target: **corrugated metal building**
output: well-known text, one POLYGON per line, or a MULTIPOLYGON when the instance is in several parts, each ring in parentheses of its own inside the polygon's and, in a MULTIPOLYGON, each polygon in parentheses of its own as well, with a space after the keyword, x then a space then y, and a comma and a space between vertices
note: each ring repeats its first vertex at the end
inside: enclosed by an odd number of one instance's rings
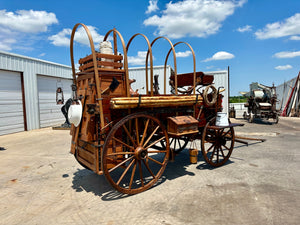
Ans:
MULTIPOLYGON (((139 93, 142 94, 146 94, 146 89, 145 84, 146 86, 146 80, 145 67, 137 67, 133 68, 129 68, 129 75, 130 79, 134 79, 137 81, 131 85, 131 86, 134 91, 139 88, 139 93)), ((158 76, 159 88, 159 93, 162 94, 164 93, 164 66, 153 66, 153 75, 160 75, 158 76)), ((167 81, 166 88, 166 93, 169 94, 171 89, 169 83, 169 78, 172 70, 171 66, 168 65, 166 68, 166 83, 167 81)), ((148 78, 149 86, 150 84, 150 67, 148 70, 148 78)), ((150 90, 150 86, 149 87, 149 92, 150 90)))
MULTIPOLYGON (((277 103, 275 108, 281 112, 283 111, 291 94, 293 88, 297 79, 297 77, 283 83, 276 87, 277 100, 279 101, 277 103)), ((296 97, 292 98, 293 104, 296 108, 300 106, 299 99, 299 95, 296 95, 296 97)), ((299 91, 296 86, 294 93, 295 96, 295 92, 299 91)))
MULTIPOLYGON (((216 88, 222 87, 225 88, 225 92, 221 92, 224 96, 222 104, 223 106, 223 111, 228 113, 228 101, 229 97, 228 92, 229 87, 228 82, 228 73, 227 69, 222 71, 214 71, 204 72, 205 74, 210 75, 214 75, 214 84, 216 88)), ((133 89, 133 90, 140 89, 139 91, 140 94, 144 94, 146 93, 145 80, 145 68, 143 67, 139 67, 135 68, 129 68, 129 75, 130 79, 134 79, 137 81, 131 85, 133 89)), ((158 79, 159 81, 159 91, 162 95, 164 92, 164 66, 154 66, 153 70, 153 75, 159 75, 158 79)), ((171 74, 172 69, 171 66, 167 66, 166 81, 167 82, 166 87, 166 93, 169 94, 171 89, 169 83, 169 78, 171 74)), ((150 85, 150 68, 148 71, 148 75, 149 83, 150 85)))
POLYGON ((60 109, 61 105, 56 105, 56 90, 58 86, 63 87, 64 99, 67 100, 71 95, 71 90, 70 86, 72 82, 72 74, 71 67, 51 62, 10 53, 0 51, 0 135, 27 130, 31 130, 53 125, 57 125, 66 121, 60 109))

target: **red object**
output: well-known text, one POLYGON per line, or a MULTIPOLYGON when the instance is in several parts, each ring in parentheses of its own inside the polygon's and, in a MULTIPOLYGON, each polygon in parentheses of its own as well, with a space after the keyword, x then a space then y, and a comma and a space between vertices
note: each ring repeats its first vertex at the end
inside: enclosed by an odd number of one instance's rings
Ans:
POLYGON ((287 116, 286 113, 287 113, 287 109, 289 105, 294 92, 296 86, 299 80, 300 76, 300 70, 297 77, 297 78, 295 82, 295 84, 290 95, 288 100, 282 113, 281 112, 281 116, 287 116))

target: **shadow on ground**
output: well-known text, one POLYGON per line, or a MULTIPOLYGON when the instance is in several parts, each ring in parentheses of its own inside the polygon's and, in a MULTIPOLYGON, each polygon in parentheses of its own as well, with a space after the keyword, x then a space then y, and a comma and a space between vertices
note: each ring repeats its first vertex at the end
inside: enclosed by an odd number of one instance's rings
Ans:
MULTIPOLYGON (((113 188, 106 179, 104 175, 97 175, 92 171, 82 168, 84 169, 78 169, 73 175, 72 187, 76 192, 80 192, 84 191, 87 192, 91 192, 95 195, 101 197, 102 200, 107 201, 115 200, 123 198, 129 197, 130 195, 120 193, 113 188)), ((156 184, 151 188, 154 188, 159 185, 163 183, 167 180, 172 180, 184 176, 196 176, 193 172, 188 171, 187 168, 191 165, 189 159, 189 152, 186 148, 185 150, 178 154, 173 161, 168 162, 167 166, 163 174, 156 184)), ((207 164, 204 160, 200 151, 198 155, 198 163, 199 165, 195 168, 202 170, 212 170, 216 168, 207 164)), ((233 161, 228 160, 224 166, 231 164, 233 161)))

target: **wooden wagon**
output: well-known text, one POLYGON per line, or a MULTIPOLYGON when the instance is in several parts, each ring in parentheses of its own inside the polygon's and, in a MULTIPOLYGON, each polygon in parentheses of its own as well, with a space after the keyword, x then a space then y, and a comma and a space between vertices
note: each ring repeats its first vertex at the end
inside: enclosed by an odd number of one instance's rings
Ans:
POLYGON ((109 183, 120 192, 128 194, 135 194, 146 190, 155 184, 162 175, 169 160, 185 148, 190 141, 201 140, 201 151, 206 162, 212 166, 221 166, 228 160, 232 152, 235 140, 233 124, 226 126, 216 126, 216 113, 221 110, 222 94, 212 85, 214 76, 196 72, 194 52, 190 45, 184 42, 179 42, 173 45, 167 37, 158 37, 151 44, 144 34, 135 34, 129 41, 126 46, 120 33, 115 29, 108 31, 103 40, 108 40, 109 35, 113 35, 113 54, 104 54, 95 51, 93 40, 87 27, 83 24, 76 24, 72 32, 70 46, 73 77, 74 104, 82 103, 82 119, 77 127, 72 124, 71 133, 72 137, 71 150, 78 162, 84 167, 100 175, 104 174, 109 183), (146 94, 138 94, 130 90, 130 80, 128 72, 127 51, 136 36, 141 36, 145 39, 148 49, 146 60, 146 94), (165 67, 170 53, 173 52, 174 64, 174 73, 169 77, 164 76, 164 94, 159 94, 154 90, 153 75, 152 46, 160 39, 167 40, 170 44, 170 51, 166 54, 165 67), (79 26, 83 27, 88 36, 92 54, 79 60, 80 72, 76 72, 73 53, 73 44, 75 32, 79 26), (179 44, 185 44, 192 52, 194 64, 193 72, 185 74, 177 74, 175 47, 179 44), (121 40, 123 53, 119 56, 117 46, 117 38, 121 40), (171 85, 173 94, 166 94, 166 85, 171 85), (150 61, 150 74, 148 74, 148 65, 150 61))

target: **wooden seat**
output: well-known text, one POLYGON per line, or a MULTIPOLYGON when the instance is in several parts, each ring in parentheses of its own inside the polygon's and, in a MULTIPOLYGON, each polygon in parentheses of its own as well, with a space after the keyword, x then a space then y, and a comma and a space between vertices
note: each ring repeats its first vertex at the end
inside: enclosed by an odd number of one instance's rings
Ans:
MULTIPOLYGON (((193 86, 194 73, 187 73, 183 74, 177 74, 177 87, 192 86, 193 86)), ((206 75, 202 72, 196 72, 196 84, 199 85, 209 85, 213 83, 214 77, 213 75, 206 75)), ((172 84, 175 84, 175 75, 171 75, 170 78, 170 82, 171 80, 172 84)))

